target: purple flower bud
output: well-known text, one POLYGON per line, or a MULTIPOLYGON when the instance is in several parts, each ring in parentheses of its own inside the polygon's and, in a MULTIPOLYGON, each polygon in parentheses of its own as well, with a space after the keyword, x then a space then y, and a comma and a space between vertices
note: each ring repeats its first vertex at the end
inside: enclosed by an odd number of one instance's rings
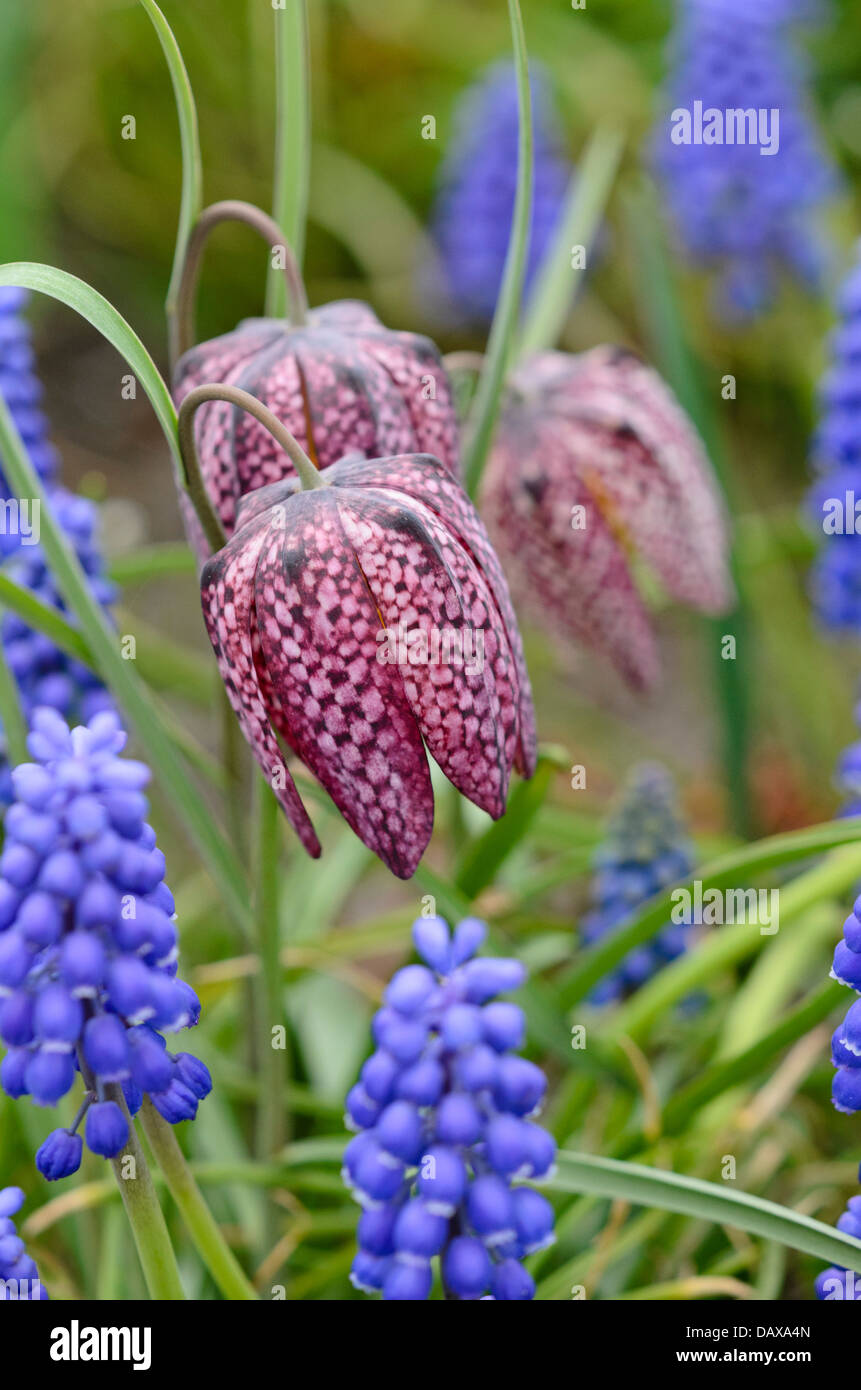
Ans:
POLYGON ((205 1064, 193 1055, 186 1052, 177 1053, 174 1059, 177 1078, 198 1100, 204 1099, 210 1094, 213 1085, 211 1075, 205 1064))
POLYGON ((391 1260, 360 1249, 354 1258, 350 1273, 350 1281, 353 1287, 360 1291, 372 1294, 382 1290, 386 1276, 391 1266, 391 1260))
POLYGON ((467 1173, 462 1159, 457 1151, 446 1146, 436 1144, 430 1147, 422 1156, 416 1185, 419 1195, 424 1198, 430 1212, 443 1216, 451 1216, 462 1199, 467 1186, 467 1173))
POLYGON ((55 1105, 71 1088, 74 1083, 76 1071, 72 1053, 52 1051, 41 1048, 32 1054, 25 1070, 25 1079, 26 1089, 35 1104, 45 1106, 55 1105))
POLYGON ((103 1014, 89 1019, 84 1027, 83 1042, 84 1055, 94 1074, 104 1082, 120 1081, 129 1077, 131 1072, 131 1057, 126 1028, 118 1017, 112 1014, 103 1014))
POLYGON ((367 1095, 380 1106, 386 1104, 391 1097, 401 1069, 395 1058, 383 1051, 377 1051, 364 1063, 360 1073, 361 1083, 367 1095))
POLYGON ((832 977, 841 983, 857 991, 861 991, 861 954, 852 951, 846 943, 841 940, 835 950, 832 968, 830 973, 832 977))
POLYGON ((33 892, 26 897, 20 908, 15 926, 31 945, 40 948, 55 944, 59 940, 63 926, 63 918, 61 910, 55 898, 46 892, 33 892))
POLYGON ((442 976, 449 974, 450 962, 450 936, 447 923, 440 917, 417 918, 412 927, 412 937, 417 951, 432 969, 442 976))
POLYGON ((526 969, 518 960, 489 957, 469 961, 463 966, 462 975, 467 1000, 472 1003, 484 1004, 497 994, 514 990, 520 987, 526 978, 526 969))
POLYGON ((430 970, 418 965, 411 965, 403 968, 396 973, 387 987, 384 997, 387 1006, 409 1017, 413 1016, 421 1011, 427 1003, 436 988, 434 977, 430 970))
POLYGON ((152 1103, 165 1120, 174 1125, 193 1118, 197 1114, 198 1101, 194 1094, 175 1076, 164 1091, 151 1094, 152 1103))
POLYGON ((847 918, 844 924, 843 931, 845 943, 852 952, 861 953, 861 922, 854 911, 847 918))
POLYGON ((450 1292, 463 1299, 476 1299, 485 1292, 490 1282, 492 1270, 491 1260, 482 1242, 472 1237, 460 1236, 453 1239, 445 1252, 442 1265, 444 1283, 450 1292))
POLYGON ((39 875, 39 885, 42 889, 63 899, 75 900, 85 886, 85 878, 78 856, 70 850, 61 849, 54 852, 45 861, 39 875))
POLYGON ((21 989, 7 998, 0 1000, 0 1036, 7 1045, 16 1047, 29 1045, 34 1039, 33 1020, 33 998, 21 989))
POLYGON ((476 1143, 481 1136, 483 1128, 483 1116, 471 1095, 457 1092, 452 1092, 441 1098, 437 1111, 435 1137, 438 1142, 457 1147, 469 1147, 476 1143))
POLYGON ((440 1252, 448 1234, 448 1221, 444 1216, 432 1213, 421 1198, 413 1198, 401 1209, 394 1227, 394 1244, 397 1252, 428 1258, 440 1252))
POLYGON ((431 1290, 433 1279, 430 1263, 425 1264, 405 1263, 395 1259, 390 1266, 383 1285, 383 1301, 419 1301, 426 1300, 431 1290))
POLYGON ((55 1181, 70 1176, 78 1171, 81 1162, 83 1142, 80 1136, 65 1129, 58 1129, 49 1134, 38 1150, 35 1159, 37 1168, 48 1181, 55 1181))
POLYGON ((455 969, 471 959, 483 943, 487 934, 487 925, 478 918, 464 918, 455 926, 452 936, 451 953, 451 968, 455 969))
POLYGON ((86 1142, 91 1151, 106 1158, 115 1157, 123 1148, 129 1137, 128 1125, 121 1109, 114 1101, 96 1102, 89 1107, 86 1119, 86 1142))
POLYGON ((840 1067, 835 1073, 832 1083, 832 1100, 835 1108, 843 1113, 853 1113, 861 1111, 861 1068, 846 1068, 840 1067))
POLYGON ((388 1201, 400 1191, 404 1172, 404 1165, 382 1151, 375 1141, 374 1144, 362 1152, 356 1165, 354 1177, 356 1187, 372 1201, 388 1201))
POLYGON ((37 993, 34 1009, 34 1025, 37 1037, 52 1050, 71 1050, 79 1039, 83 1022, 83 1010, 80 1002, 62 984, 49 984, 37 993))
POLYGON ((440 1063, 435 1058, 423 1058, 401 1072, 395 1086, 395 1094, 400 1098, 412 1101, 419 1106, 427 1106, 435 1104, 442 1093, 445 1082, 445 1073, 440 1063))
POLYGON ((25 1048, 10 1048, 0 1065, 0 1083, 7 1094, 13 1099, 17 1099, 27 1094, 27 1089, 25 1076, 31 1053, 25 1048))
POLYGON ((498 1052, 502 1052, 521 1048, 525 1039, 525 1018, 522 1010, 515 1004, 503 1001, 498 1001, 485 1005, 481 1013, 483 1034, 486 1042, 498 1052))
POLYGON ((534 1297, 535 1289, 534 1282, 529 1274, 517 1260, 507 1258, 494 1268, 491 1281, 491 1289, 494 1299, 501 1301, 528 1301, 534 1297))
POLYGON ((381 1114, 375 1124, 375 1135, 382 1150, 410 1165, 417 1163, 421 1156, 424 1137, 424 1125, 418 1109, 407 1101, 399 1100, 389 1105, 381 1114))
POLYGON ((511 1190, 503 1179, 495 1175, 478 1176, 470 1186, 467 1199, 467 1213, 471 1227, 490 1244, 497 1244, 509 1239, 515 1235, 513 1200, 511 1190))
POLYGON ((0 934, 0 994, 15 989, 24 982, 32 962, 33 954, 22 934, 16 928, 0 934))
POLYGON ((59 969, 61 978, 72 994, 79 998, 91 998, 96 995, 104 980, 106 968, 106 956, 104 948, 98 937, 89 931, 78 930, 68 934, 62 941, 59 969))
POLYGON ((455 1073, 458 1081, 467 1091, 476 1092, 491 1088, 495 1082, 499 1058, 492 1048, 484 1044, 480 1044, 462 1053, 456 1058, 455 1073))
POLYGON ((394 1234, 395 1224, 402 1209, 391 1205, 364 1210, 358 1222, 357 1237, 361 1250, 379 1257, 386 1257, 394 1253, 394 1234))
POLYGON ((500 1058, 494 1089, 494 1099, 499 1109, 516 1115, 523 1116, 533 1113, 545 1094, 547 1082, 543 1072, 534 1064, 519 1056, 510 1055, 500 1058))
POLYGON ((351 1088, 346 1098, 346 1115, 352 1125, 364 1129, 369 1128, 375 1124, 382 1108, 380 1103, 370 1097, 362 1084, 358 1083, 351 1088))
POLYGON ((465 1004, 452 1004, 445 1012, 441 1021, 440 1033, 444 1044, 447 1048, 457 1051, 468 1048, 479 1042, 482 1036, 482 1028, 481 1011, 473 1005, 465 1004))
POLYGON ((524 1255, 545 1247, 553 1241, 554 1213, 553 1208, 544 1196, 533 1189, 525 1186, 516 1188, 512 1194, 517 1237, 524 1255))

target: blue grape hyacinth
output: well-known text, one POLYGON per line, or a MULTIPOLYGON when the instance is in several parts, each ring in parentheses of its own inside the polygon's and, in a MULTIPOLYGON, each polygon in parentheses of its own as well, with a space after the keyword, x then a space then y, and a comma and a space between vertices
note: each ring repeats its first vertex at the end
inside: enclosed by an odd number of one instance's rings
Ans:
POLYGON ((856 263, 841 289, 837 300, 838 322, 830 343, 830 363, 819 388, 819 424, 812 443, 812 462, 819 476, 811 490, 808 507, 819 536, 825 537, 811 574, 811 593, 819 619, 827 629, 861 635, 861 383, 861 242, 856 251, 856 263))
MULTIPOLYGON (((27 297, 22 290, 0 287, 0 388, 33 465, 46 487, 47 497, 58 522, 83 567, 96 600, 108 608, 116 592, 107 578, 98 535, 98 510, 90 500, 71 493, 57 483, 58 457, 49 439, 47 422, 41 407, 41 387, 34 371, 34 355, 29 326, 22 313, 27 297)), ((21 704, 26 715, 39 706, 51 706, 67 719, 85 722, 100 710, 112 708, 112 699, 96 676, 13 613, 5 612, 0 623, 0 637, 6 658, 19 689, 21 704)), ((5 524, 0 527, 0 556, 10 577, 43 602, 65 614, 66 609, 35 532, 24 536, 20 527, 5 524)), ((9 523, 22 499, 11 499, 0 461, 0 518, 9 523)), ((7 804, 12 795, 10 770, 4 758, 0 765, 0 804, 7 804)))
POLYGON ((426 965, 409 965, 394 974, 372 1026, 376 1047, 347 1098, 347 1124, 358 1131, 345 1150, 343 1177, 363 1208, 351 1278, 355 1287, 393 1301, 423 1301, 430 1297, 438 1261, 445 1298, 467 1300, 530 1300, 535 1286, 522 1260, 553 1240, 553 1210, 545 1197, 519 1180, 546 1176, 553 1164, 556 1145, 548 1132, 533 1122, 547 1087, 542 1070, 517 1053, 525 1038, 525 1018, 518 1005, 495 998, 522 985, 526 972, 518 960, 475 956, 486 935, 486 925, 475 918, 462 920, 451 933, 443 919, 428 916, 413 923, 413 941, 426 965))
MULTIPOLYGON (((454 114, 454 138, 440 175, 432 222, 451 296, 464 317, 480 324, 491 321, 505 265, 515 199, 518 158, 518 105, 514 67, 507 62, 494 65, 463 96, 454 114)), ((534 145, 533 207, 526 280, 527 289, 552 240, 572 171, 552 104, 549 83, 539 69, 533 69, 531 81, 534 145)))
POLYGON ((148 804, 143 790, 151 774, 143 763, 119 757, 127 741, 116 714, 105 711, 72 731, 55 709, 36 709, 27 746, 35 761, 17 766, 12 773, 15 798, 6 815, 4 848, 0 860, 0 1037, 8 1049, 0 1067, 0 1084, 13 1099, 28 1095, 37 1106, 54 1107, 72 1088, 79 1072, 84 1084, 84 1098, 73 1125, 52 1132, 37 1152, 36 1164, 47 1179, 60 1179, 78 1170, 82 1153, 81 1124, 88 1149, 104 1157, 115 1157, 128 1141, 127 1111, 134 1116, 146 1095, 170 1124, 193 1118, 212 1085, 206 1066, 191 1054, 168 1052, 164 1035, 197 1024, 201 1005, 190 986, 178 978, 174 900, 164 880, 165 859, 146 820, 148 804))
POLYGON ((24 1193, 19 1187, 7 1187, 0 1190, 0 1301, 46 1301, 50 1297, 41 1282, 36 1264, 27 1253, 24 1242, 18 1234, 12 1218, 24 1203, 24 1193))
POLYGON ((720 270, 718 308, 725 317, 747 319, 763 311, 773 299, 781 271, 811 286, 819 283, 827 256, 816 218, 818 208, 836 189, 836 174, 818 136, 809 107, 807 76, 790 27, 810 9, 800 0, 680 0, 669 51, 671 69, 664 111, 653 135, 653 159, 679 241, 693 262, 720 270), (706 143, 706 113, 753 110, 779 113, 775 141, 773 121, 746 134, 743 143, 710 126, 721 142, 706 143), (679 113, 689 113, 692 124, 688 133, 679 113))
MULTIPOLYGON (((628 919, 639 905, 671 884, 690 875, 694 862, 693 850, 680 822, 672 780, 664 768, 656 764, 646 764, 634 769, 623 794, 621 804, 608 829, 607 837, 597 856, 592 887, 593 907, 582 920, 582 940, 589 946, 628 919)), ((690 927, 682 923, 670 923, 650 942, 632 951, 612 974, 604 978, 590 996, 593 1003, 601 1005, 620 999, 642 984, 665 963, 685 951, 690 927)))

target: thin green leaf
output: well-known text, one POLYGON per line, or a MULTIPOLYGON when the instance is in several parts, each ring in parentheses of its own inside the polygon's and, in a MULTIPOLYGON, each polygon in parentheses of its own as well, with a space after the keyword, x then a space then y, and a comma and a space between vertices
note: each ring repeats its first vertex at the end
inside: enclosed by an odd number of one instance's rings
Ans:
MULTIPOLYGON (((703 891, 750 882, 756 876, 786 864, 814 856, 837 847, 856 843, 861 836, 861 819, 855 816, 767 838, 729 853, 696 871, 696 880, 701 882, 703 891)), ((674 904, 674 887, 649 900, 627 924, 618 928, 588 950, 560 987, 560 1004, 568 1009, 580 1000, 633 949, 651 939, 668 921, 674 904)), ((694 889, 693 879, 675 886, 694 889)), ((734 929, 724 927, 719 930, 725 934, 734 929)))
POLYGON ((781 1206, 758 1196, 677 1173, 590 1155, 563 1151, 558 1154, 556 1174, 543 1186, 554 1191, 592 1194, 641 1206, 671 1211, 721 1225, 730 1226, 810 1255, 827 1263, 861 1272, 861 1242, 806 1215, 781 1206))
MULTIPOLYGON (((306 0, 287 0, 284 8, 274 8, 276 71, 276 132, 273 207, 273 217, 281 228, 300 266, 303 258, 309 189, 310 161, 309 41, 306 0)), ((266 313, 283 318, 287 309, 286 286, 282 272, 270 264, 267 282, 266 313)))
POLYGON ((580 286, 583 270, 571 268, 572 247, 584 247, 588 258, 612 188, 624 147, 624 134, 613 128, 599 127, 591 138, 578 168, 572 177, 559 225, 549 250, 545 256, 528 301, 518 346, 518 357, 555 347, 580 286))
POLYGON ((519 0, 508 0, 508 5, 517 82, 519 123, 517 184, 510 238, 503 277, 489 338, 485 363, 466 427, 463 452, 464 485, 472 497, 476 496, 495 428, 507 369, 511 358, 525 279, 532 202, 533 146, 530 87, 525 37, 519 0))
POLYGON ((140 0, 156 31, 169 69, 177 109, 182 156, 182 177, 180 210, 174 259, 166 302, 166 307, 171 339, 171 357, 173 361, 175 344, 177 299, 188 239, 203 205, 203 179, 197 114, 193 93, 179 46, 159 6, 152 0, 140 0))
MULTIPOLYGON (((0 641, 0 724, 5 745, 6 758, 14 766, 27 760, 27 724, 22 710, 19 689, 9 666, 3 644, 0 641)), ((0 622, 2 622, 3 610, 0 606, 0 622)))
POLYGON ((535 775, 529 780, 520 782, 511 794, 505 814, 477 839, 469 845, 462 855, 455 874, 456 889, 472 901, 493 881, 502 865, 524 839, 547 796, 555 773, 561 765, 567 765, 567 757, 561 761, 555 753, 540 755, 535 775))
POLYGON ((146 582, 159 578, 196 574, 197 562, 191 547, 182 542, 163 542, 139 548, 131 552, 114 557, 109 564, 109 575, 114 582, 123 586, 146 582))

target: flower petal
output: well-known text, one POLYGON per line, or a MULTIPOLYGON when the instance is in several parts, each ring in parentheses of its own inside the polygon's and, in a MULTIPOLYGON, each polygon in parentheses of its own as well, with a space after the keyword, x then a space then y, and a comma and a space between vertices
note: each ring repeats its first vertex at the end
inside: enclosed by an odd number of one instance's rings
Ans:
POLYGON ((398 664, 407 697, 429 749, 444 773, 461 792, 496 819, 504 813, 516 731, 516 678, 505 630, 483 577, 472 559, 446 532, 440 521, 413 499, 407 506, 401 494, 359 489, 335 489, 340 516, 383 621, 386 641, 378 647, 377 659, 398 664))
POLYGON ((204 618, 228 697, 252 751, 304 846, 314 858, 322 852, 318 839, 287 767, 272 729, 255 667, 254 642, 254 577, 262 549, 269 535, 270 527, 261 523, 255 532, 246 532, 206 564, 201 579, 204 618))
POLYGON ((658 660, 649 620, 634 584, 627 557, 594 499, 570 465, 569 426, 531 419, 525 429, 522 421, 509 421, 498 442, 486 480, 485 502, 489 525, 504 557, 516 591, 541 622, 550 617, 572 638, 604 651, 633 685, 646 688, 658 678, 658 660), (584 527, 572 528, 572 507, 583 507, 584 527))
POLYGON ((495 552, 481 520, 460 484, 437 459, 427 455, 409 455, 393 458, 359 461, 343 459, 329 471, 329 480, 341 487, 381 488, 402 493, 424 505, 472 556, 484 575, 508 637, 517 675, 517 753, 515 765, 524 776, 530 777, 535 771, 537 741, 531 689, 519 632, 505 578, 495 552))
POLYGON ((433 822, 433 799, 429 770, 419 730, 406 697, 398 670, 377 661, 379 616, 355 555, 345 535, 333 491, 317 490, 298 494, 272 513, 278 522, 268 531, 255 577, 257 619, 263 657, 280 707, 271 712, 280 733, 325 787, 352 828, 399 878, 412 875, 430 838, 433 822))

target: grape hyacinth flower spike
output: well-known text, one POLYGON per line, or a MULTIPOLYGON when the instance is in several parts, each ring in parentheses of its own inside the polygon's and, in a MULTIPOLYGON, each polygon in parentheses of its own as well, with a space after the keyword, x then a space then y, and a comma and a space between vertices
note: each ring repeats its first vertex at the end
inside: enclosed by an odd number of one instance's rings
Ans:
POLYGON ((577 357, 550 351, 527 358, 513 377, 485 477, 481 508, 515 593, 538 624, 603 652, 634 688, 648 688, 658 680, 659 663, 653 630, 632 572, 631 557, 636 554, 649 566, 672 597, 708 613, 720 613, 732 605, 727 522, 704 449, 692 425, 658 374, 625 349, 600 347, 577 357))
POLYGON ((170 1054, 163 1036, 197 1024, 201 1007, 192 988, 177 977, 177 942, 173 898, 164 880, 165 860, 146 821, 147 803, 143 790, 151 775, 144 764, 119 757, 127 739, 114 712, 103 712, 71 731, 54 709, 40 708, 33 714, 28 746, 35 762, 20 765, 12 772, 16 798, 6 815, 4 848, 0 861, 0 1037, 8 1049, 0 1067, 0 1084, 12 1099, 27 1096, 38 1106, 53 1107, 73 1088, 77 1071, 84 1081, 85 1095, 73 1125, 50 1133, 35 1156, 38 1168, 49 1181, 71 1175, 80 1165, 83 1142, 78 1130, 84 1122, 87 1148, 104 1157, 115 1157, 129 1138, 127 1114, 136 1114, 145 1095, 170 1124, 193 1117, 212 1084, 206 1066, 188 1053, 170 1054))
POLYGON ((23 1204, 25 1199, 23 1191, 16 1187, 0 1188, 0 1301, 46 1301, 50 1297, 41 1282, 35 1262, 27 1254, 24 1242, 17 1233, 13 1217, 23 1204))
POLYGON ((525 1018, 519 1006, 495 997, 520 987, 527 972, 518 960, 476 956, 487 929, 478 919, 463 919, 451 933, 442 918, 428 917, 415 921, 412 940, 426 965, 409 965, 394 974, 372 1026, 376 1047, 347 1098, 347 1124, 358 1132, 345 1149, 343 1175, 363 1209, 351 1279, 355 1287, 393 1301, 425 1301, 431 1294, 437 1260, 446 1297, 459 1300, 527 1301, 534 1296, 534 1283, 521 1261, 553 1241, 554 1214, 549 1202, 520 1179, 545 1177, 552 1168, 556 1149, 551 1135, 532 1121, 543 1100, 547 1081, 538 1067, 518 1054, 525 1036, 525 1018))
MULTIPOLYGON (((299 272, 277 226, 265 214, 245 203, 215 204, 202 215, 189 252, 183 298, 186 304, 193 295, 200 254, 206 235, 218 222, 231 217, 247 222, 284 252, 292 308, 290 320, 249 319, 229 333, 185 351, 175 367, 173 386, 177 406, 196 386, 217 381, 250 392, 281 420, 320 469, 355 451, 369 457, 412 452, 430 452, 456 474, 458 466, 458 432, 449 380, 436 346, 424 336, 386 329, 367 305, 354 301, 336 302, 308 311, 299 272)), ((205 489, 227 536, 232 535, 240 498, 262 486, 295 476, 294 462, 256 418, 215 399, 200 409, 195 422, 196 442, 205 489)), ((185 506, 189 534, 202 560, 213 552, 185 506)), ((191 340, 188 328, 180 343, 191 340)))
MULTIPOLYGON (((202 570, 203 614, 230 700, 253 752, 309 854, 320 854, 319 841, 282 756, 276 734, 320 781, 357 835, 400 877, 411 877, 429 840, 433 822, 433 794, 423 741, 450 782, 495 819, 503 815, 512 766, 528 778, 535 771, 536 739, 530 686, 507 587, 483 525, 460 484, 437 458, 414 455, 369 460, 346 458, 318 472, 279 423, 253 399, 235 392, 233 399, 258 412, 292 453, 301 477, 259 489, 241 500, 235 534, 202 570)), ((181 433, 188 444, 191 396, 181 412, 181 433)))
POLYGON ((831 361, 819 389, 819 422, 812 446, 813 463, 819 475, 810 492, 809 509, 820 537, 825 536, 811 574, 812 599, 821 623, 831 631, 861 634, 861 547, 858 534, 860 519, 858 505, 861 500, 861 394, 858 384, 861 367, 861 242, 856 248, 855 265, 840 289, 837 305, 839 322, 831 340, 831 361))
MULTIPOLYGON (((516 76, 513 64, 505 62, 493 65, 463 96, 453 116, 454 138, 442 168, 432 220, 444 274, 453 304, 473 322, 490 322, 501 285, 515 203, 519 125, 516 76)), ((534 166, 531 221, 526 277, 527 290, 544 260, 560 218, 572 169, 552 104, 549 83, 545 74, 532 64, 531 83, 534 166)))
POLYGON ((818 210, 837 186, 836 172, 817 133, 809 107, 807 78, 791 29, 810 6, 802 0, 679 0, 671 53, 672 68, 666 105, 653 138, 653 157, 679 241, 694 264, 716 267, 720 277, 716 308, 724 319, 743 321, 763 312, 774 298, 781 271, 812 287, 820 282, 827 258, 826 244, 817 223, 818 210), (715 128, 713 112, 729 121, 731 112, 756 119, 755 129, 715 128))
MULTIPOLYGON (((634 769, 596 861, 592 890, 593 906, 581 923, 584 944, 596 943, 626 920, 644 902, 673 883, 688 878, 694 866, 694 854, 679 817, 674 786, 668 772, 658 764, 644 764, 634 769)), ((611 975, 605 977, 590 996, 592 1002, 599 1006, 614 1001, 635 990, 666 963, 684 952, 690 927, 684 924, 670 923, 650 942, 632 951, 611 975)))

